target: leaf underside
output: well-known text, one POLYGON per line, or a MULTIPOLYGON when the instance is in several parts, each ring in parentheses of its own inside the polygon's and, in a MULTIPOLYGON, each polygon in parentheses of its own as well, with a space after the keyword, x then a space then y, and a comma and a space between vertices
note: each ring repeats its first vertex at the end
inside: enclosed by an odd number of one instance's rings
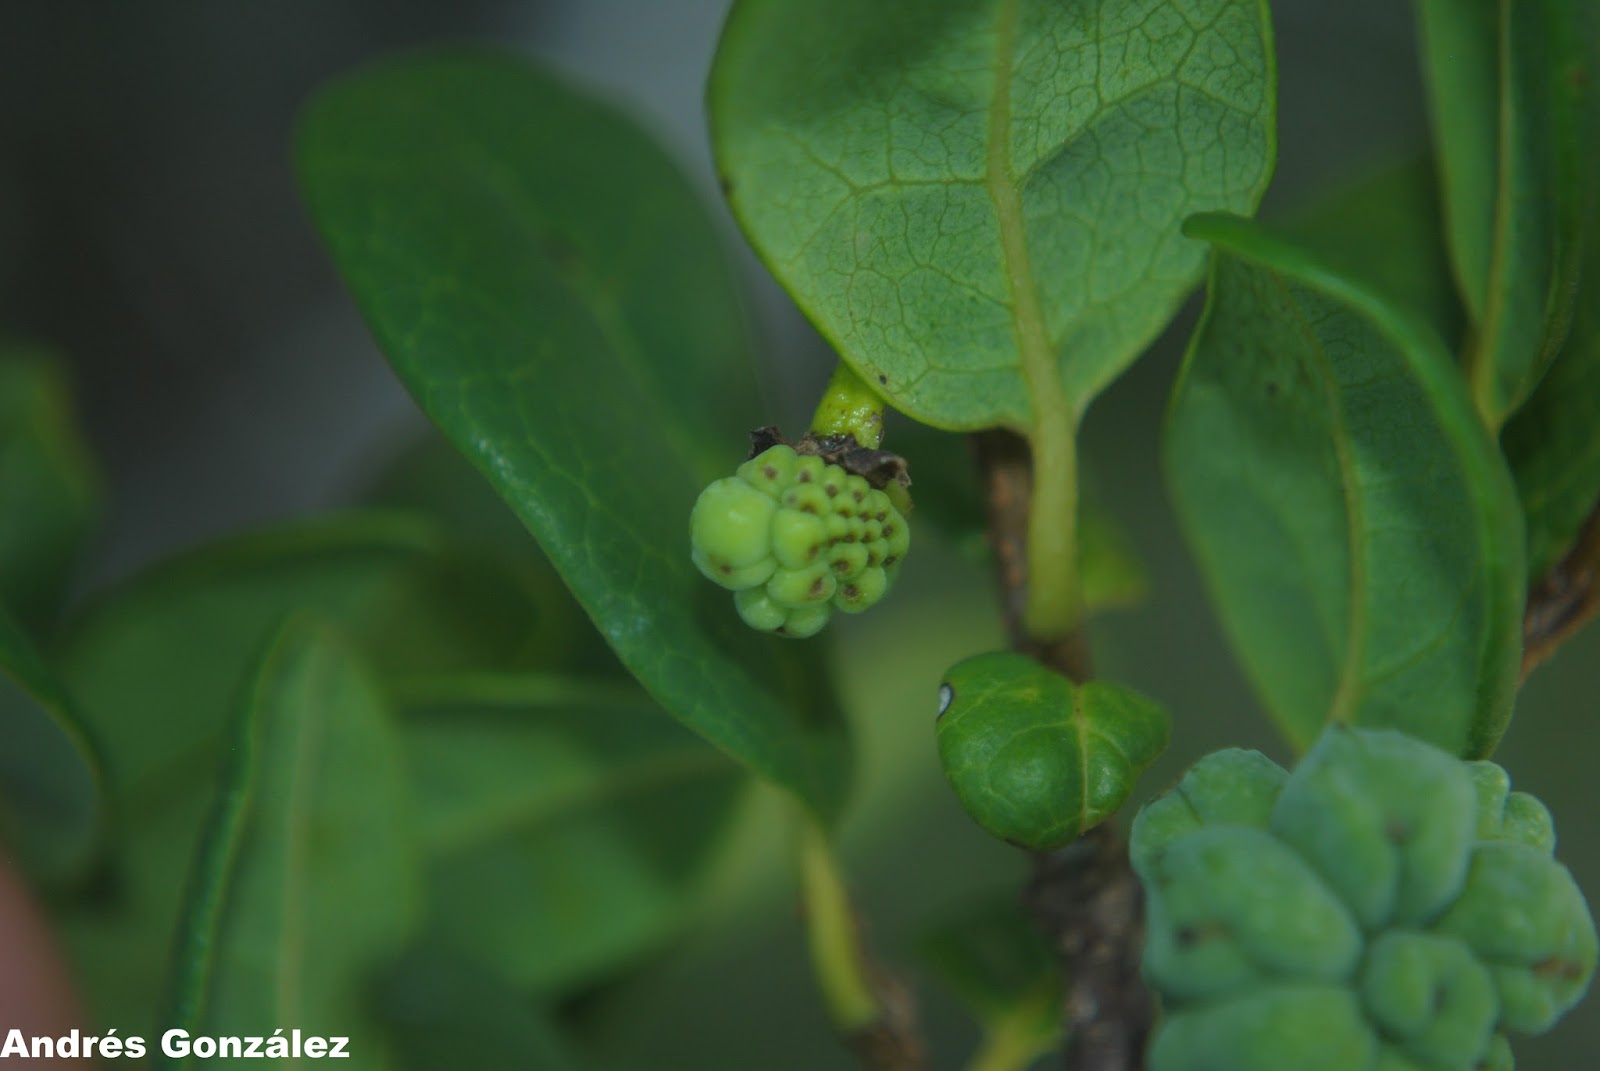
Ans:
POLYGON ((1300 249, 1236 218, 1202 216, 1189 230, 1217 248, 1207 308, 1190 348, 1169 417, 1165 443, 1166 466, 1176 507, 1234 647, 1270 712, 1294 744, 1306 747, 1328 720, 1400 728, 1461 755, 1490 753, 1507 723, 1518 675, 1523 578, 1521 528, 1507 471, 1436 336, 1300 249))
POLYGON ((1205 251, 1177 231, 1185 215, 1207 209, 1252 210, 1272 167, 1274 77, 1266 8, 1252 0, 1205 0, 1187 5, 1157 0, 947 0, 942 3, 742 0, 729 16, 708 89, 714 146, 729 201, 760 256, 839 352, 896 406, 922 422, 954 430, 1003 425, 1024 432, 1064 407, 1074 418, 1161 330, 1198 276, 1205 251))

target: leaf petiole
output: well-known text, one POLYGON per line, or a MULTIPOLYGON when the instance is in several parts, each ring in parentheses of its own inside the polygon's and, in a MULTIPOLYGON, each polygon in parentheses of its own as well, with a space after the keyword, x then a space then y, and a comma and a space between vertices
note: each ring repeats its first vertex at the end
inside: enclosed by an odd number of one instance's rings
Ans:
POLYGON ((820 438, 851 434, 861 447, 877 450, 882 440, 885 403, 882 397, 858 375, 848 363, 839 361, 812 418, 809 431, 820 438))

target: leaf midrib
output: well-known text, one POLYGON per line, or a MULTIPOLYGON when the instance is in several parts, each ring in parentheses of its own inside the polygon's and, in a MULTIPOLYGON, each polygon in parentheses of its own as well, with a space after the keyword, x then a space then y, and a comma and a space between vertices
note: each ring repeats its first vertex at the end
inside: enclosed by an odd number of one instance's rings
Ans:
POLYGON ((1330 722, 1351 722, 1359 699, 1361 668, 1364 658, 1366 629, 1367 575, 1363 535, 1364 517, 1358 492, 1357 469, 1350 449, 1348 430, 1338 382, 1332 368, 1332 362, 1285 277, 1274 270, 1271 277, 1283 293, 1284 299, 1307 343, 1307 350, 1324 389, 1332 428, 1331 437, 1340 474, 1341 494, 1345 505, 1346 537, 1349 546, 1348 565, 1349 598, 1344 658, 1328 714, 1330 722))
POLYGON ((1023 205, 1010 162, 1011 78, 1020 0, 1000 0, 996 30, 994 85, 989 108, 985 187, 994 208, 1002 247, 1002 260, 1011 290, 1011 317, 1032 417, 1029 439, 1033 470, 1027 537, 1027 590, 1023 627, 1037 639, 1055 639, 1076 626, 1077 513, 1076 404, 1064 391, 1056 356, 1051 344, 1028 251, 1023 205))
POLYGON ((994 84, 990 105, 986 160, 985 189, 995 209, 1005 268, 1012 291, 1011 317, 1018 344, 1023 373, 1028 386, 1035 430, 1061 415, 1053 410, 1071 410, 1059 402, 1063 395, 1055 358, 1049 340, 1028 250, 1020 194, 1010 167, 1011 70, 1020 0, 1000 0, 998 19, 994 84))

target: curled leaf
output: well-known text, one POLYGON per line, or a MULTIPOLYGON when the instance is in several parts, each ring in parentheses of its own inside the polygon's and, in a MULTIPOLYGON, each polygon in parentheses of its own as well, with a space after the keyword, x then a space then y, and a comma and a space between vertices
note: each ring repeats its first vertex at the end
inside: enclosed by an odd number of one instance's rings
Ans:
POLYGON ((992 835, 1022 847, 1043 851, 1065 844, 1113 814, 1126 800, 1137 777, 1164 751, 1170 731, 1168 715, 1157 703, 1130 690, 1100 681, 1077 685, 1019 653, 1001 652, 974 656, 952 667, 941 686, 938 746, 945 772, 967 812, 992 835))

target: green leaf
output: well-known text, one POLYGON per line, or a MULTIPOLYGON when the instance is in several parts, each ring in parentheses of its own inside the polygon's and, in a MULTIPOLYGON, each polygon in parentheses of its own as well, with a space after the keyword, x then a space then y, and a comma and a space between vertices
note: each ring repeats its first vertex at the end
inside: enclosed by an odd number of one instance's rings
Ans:
POLYGON ((1207 209, 1253 210, 1266 186, 1274 155, 1274 67, 1266 6, 1253 0, 1099 0, 1093 3, 967 2, 742 0, 728 17, 708 90, 714 145, 729 200, 758 253, 841 355, 896 406, 925 423, 957 430, 1001 425, 1035 434, 1045 423, 1070 422, 1162 330, 1200 274, 1204 250, 1177 232, 1183 217, 1207 209))
POLYGON ((391 1037, 398 1067, 421 1071, 435 1071, 441 1067, 518 1068, 527 1071, 569 1071, 578 1066, 548 1014, 499 977, 472 964, 432 949, 417 949, 386 971, 376 987, 374 1005, 391 1037))
POLYGON ((752 633, 690 563, 687 515, 702 485, 737 465, 758 408, 743 356, 746 347, 732 277, 705 211, 669 160, 627 121, 509 56, 461 52, 416 56, 381 65, 327 89, 304 116, 299 145, 300 178, 320 231, 387 356, 424 410, 521 517, 624 663, 668 711, 721 748, 828 814, 837 809, 847 778, 847 747, 836 705, 811 651, 752 633))
POLYGON ((971 1067, 1024 1068, 1060 1045, 1062 1028, 1062 983, 1060 963, 1047 938, 1023 911, 1019 889, 1008 888, 976 902, 927 931, 918 945, 922 960, 984 1028, 986 1059, 974 1058, 971 1067))
POLYGON ((1421 0, 1418 5, 1425 76, 1430 97, 1452 263, 1475 330, 1466 363, 1476 403, 1496 428, 1526 399, 1558 352, 1568 328, 1581 255, 1591 236, 1589 203, 1597 171, 1595 153, 1586 145, 1584 126, 1595 70, 1585 70, 1583 17, 1573 0, 1421 0))
POLYGON ((397 514, 364 513, 298 523, 223 541, 157 566, 113 592, 81 618, 67 636, 61 668, 104 755, 120 832, 103 896, 64 919, 69 948, 100 1023, 127 1031, 158 1027, 153 1001, 179 912, 183 878, 212 797, 228 719, 264 647, 290 616, 303 611, 334 622, 356 640, 369 664, 396 684, 415 674, 546 667, 544 652, 529 644, 543 632, 538 609, 516 571, 457 544, 433 523, 397 514))
POLYGON ((105 755, 111 777, 124 794, 161 790, 177 772, 196 767, 209 772, 227 711, 256 655, 289 615, 305 609, 334 621, 357 639, 373 666, 386 675, 551 665, 534 645, 541 634, 536 588, 525 588, 517 571, 464 549, 431 522, 399 514, 355 513, 234 537, 155 567, 104 599, 76 622, 66 641, 62 668, 105 755))
POLYGON ((595 978, 660 943, 685 921, 747 777, 742 768, 658 710, 636 686, 534 676, 477 676, 436 680, 406 699, 405 746, 424 850, 429 858, 429 891, 436 937, 522 988, 554 992, 595 978))
MULTIPOLYGON (((1507 423, 1501 441, 1515 476, 1526 525, 1528 578, 1531 583, 1546 573, 1573 546, 1587 518, 1600 504, 1600 384, 1600 288, 1584 288, 1585 297, 1567 345, 1526 405, 1507 423)), ((1600 280, 1600 257, 1594 259, 1594 277, 1600 280)))
POLYGON ((1490 753, 1509 719, 1519 669, 1523 588, 1522 539, 1509 475, 1438 339, 1421 325, 1288 242, 1235 217, 1209 216, 1191 220, 1188 232, 1216 246, 1207 307, 1189 350, 1168 419, 1165 463, 1178 512, 1234 648, 1269 710, 1291 741, 1305 748, 1329 720, 1399 728, 1460 755, 1490 753))
POLYGON ((0 741, 0 835, 35 875, 47 880, 64 879, 82 870, 96 845, 104 819, 99 763, 59 680, 12 617, 0 605, 0 741))
POLYGON ((1126 800, 1137 777, 1165 750, 1170 731, 1169 717, 1157 703, 1131 690, 1099 680, 1077 685, 1020 653, 1000 652, 974 656, 949 669, 940 690, 940 712, 936 730, 940 759, 946 774, 967 812, 992 835, 1024 848, 1044 852, 1067 843, 1115 813, 1126 800))
POLYGON ((1343 186, 1285 223, 1283 234, 1390 303, 1425 319, 1452 349, 1464 334, 1465 314, 1455 288, 1444 236, 1434 162, 1425 155, 1381 167, 1343 186))
POLYGON ((440 435, 431 431, 397 455, 362 498, 372 505, 419 514, 438 520, 456 538, 484 553, 510 560, 539 610, 538 632, 526 646, 542 653, 541 664, 574 673, 614 675, 623 671, 610 650, 527 529, 479 472, 440 435))
POLYGON ((0 600, 26 625, 37 627, 51 622, 85 538, 98 513, 98 476, 73 419, 69 394, 61 366, 44 354, 28 347, 0 344, 0 600))
MULTIPOLYGON (((375 683, 333 629, 299 618, 273 640, 239 712, 232 751, 191 879, 182 933, 174 961, 173 1001, 167 1024, 197 1036, 270 1034, 272 1027, 296 1028, 310 1035, 348 1037, 352 1066, 389 1067, 381 1041, 364 1010, 366 982, 372 971, 402 949, 420 913, 420 891, 396 730, 375 683)), ((155 1066, 180 1067, 207 1061, 157 1057, 155 1066)))

